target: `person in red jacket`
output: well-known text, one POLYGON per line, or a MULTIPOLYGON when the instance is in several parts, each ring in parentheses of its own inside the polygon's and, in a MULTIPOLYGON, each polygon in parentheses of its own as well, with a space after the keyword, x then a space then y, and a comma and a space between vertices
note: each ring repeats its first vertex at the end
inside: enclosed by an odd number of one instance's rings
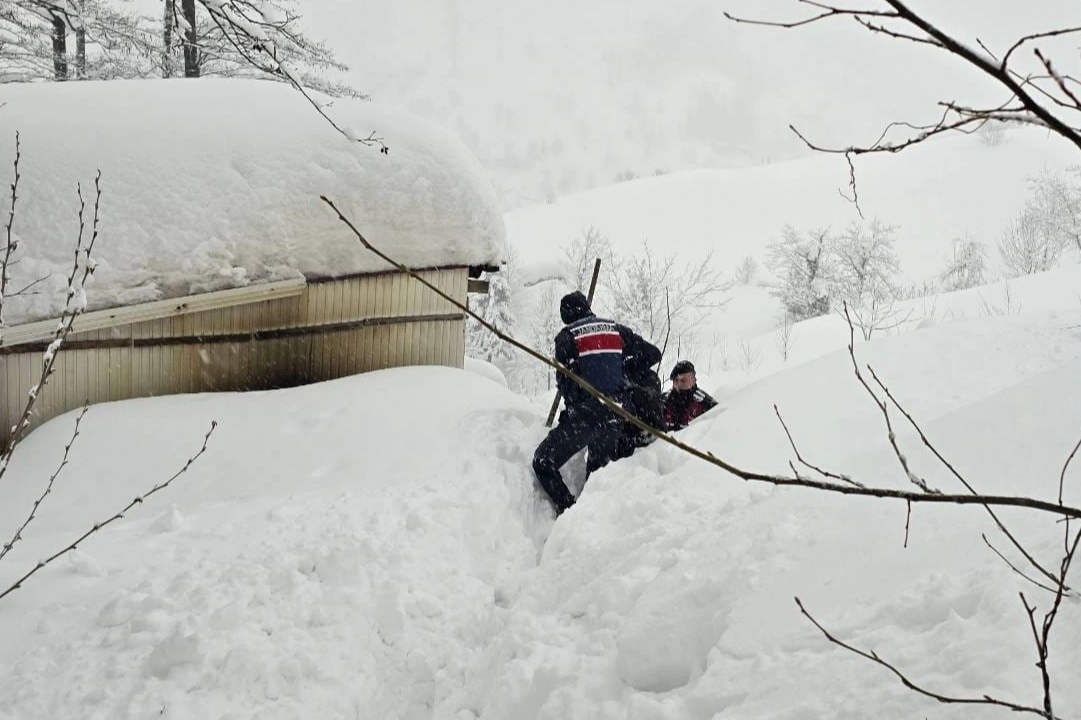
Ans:
POLYGON ((670 375, 673 387, 663 395, 664 405, 664 420, 668 430, 678 430, 684 428, 693 420, 718 404, 716 400, 698 386, 694 366, 690 361, 680 360, 674 367, 670 375))

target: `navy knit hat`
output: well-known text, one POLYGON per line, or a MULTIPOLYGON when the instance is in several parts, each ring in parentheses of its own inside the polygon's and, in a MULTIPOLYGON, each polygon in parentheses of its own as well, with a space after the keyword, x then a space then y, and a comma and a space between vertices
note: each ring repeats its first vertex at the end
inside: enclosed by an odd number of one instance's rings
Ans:
POLYGON ((694 366, 690 361, 682 360, 676 363, 671 372, 670 379, 674 380, 676 376, 687 373, 691 373, 695 372, 694 366))
POLYGON ((593 314, 588 300, 582 292, 578 291, 574 291, 562 297, 560 304, 560 315, 564 324, 569 324, 593 314))

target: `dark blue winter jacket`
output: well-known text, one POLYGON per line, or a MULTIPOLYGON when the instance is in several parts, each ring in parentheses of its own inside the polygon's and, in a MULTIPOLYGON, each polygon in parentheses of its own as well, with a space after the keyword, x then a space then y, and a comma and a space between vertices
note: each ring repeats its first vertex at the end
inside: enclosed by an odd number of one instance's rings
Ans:
MULTIPOLYGON (((612 320, 596 316, 592 311, 586 298, 580 291, 569 294, 562 299, 560 308, 563 321, 568 324, 555 337, 555 358, 598 390, 620 401, 625 388, 624 367, 625 358, 633 363, 636 355, 651 358, 660 353, 654 346, 625 326, 612 320)), ((559 374, 557 378, 557 385, 563 396, 568 409, 599 403, 571 379, 559 374)))

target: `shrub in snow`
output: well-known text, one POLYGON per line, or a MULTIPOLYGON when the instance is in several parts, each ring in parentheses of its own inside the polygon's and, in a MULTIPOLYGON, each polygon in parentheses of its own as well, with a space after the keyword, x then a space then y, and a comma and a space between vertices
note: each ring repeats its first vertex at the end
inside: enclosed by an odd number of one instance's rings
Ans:
POLYGON ((828 229, 820 229, 804 233, 786 224, 780 238, 770 243, 767 266, 776 278, 770 292, 782 302, 786 310, 796 321, 827 314, 830 308, 829 284, 833 273, 833 245, 835 240, 828 229))
POLYGON ((998 246, 1001 261, 1008 277, 1016 277, 1048 271, 1056 266, 1065 248, 1061 236, 1056 234, 1053 227, 1034 205, 1029 203, 1009 224, 1003 231, 998 246))
POLYGON ((1081 171, 1080 167, 1073 167, 1070 171, 1057 173, 1046 171, 1038 175, 1031 181, 1032 193, 1028 205, 1047 229, 1048 234, 1064 247, 1072 247, 1081 255, 1081 186, 1078 182, 1081 171))
POLYGON ((711 253, 702 259, 679 260, 676 255, 657 256, 647 240, 643 240, 640 252, 615 258, 607 273, 602 272, 603 292, 602 302, 609 313, 659 347, 664 346, 670 337, 680 337, 689 340, 707 312, 724 306, 723 294, 728 287, 721 271, 716 268, 711 253))
POLYGON ((897 287, 895 281, 900 269, 894 246, 896 228, 875 220, 867 228, 853 222, 833 243, 836 295, 856 308, 889 303, 897 297, 897 287))
POLYGON ((740 285, 749 285, 753 281, 758 269, 758 263, 754 256, 748 254, 740 263, 736 268, 734 272, 734 281, 740 285))
POLYGON ((984 284, 986 272, 986 247, 981 243, 970 238, 957 238, 953 240, 951 254, 939 277, 943 289, 947 291, 962 290, 984 284))

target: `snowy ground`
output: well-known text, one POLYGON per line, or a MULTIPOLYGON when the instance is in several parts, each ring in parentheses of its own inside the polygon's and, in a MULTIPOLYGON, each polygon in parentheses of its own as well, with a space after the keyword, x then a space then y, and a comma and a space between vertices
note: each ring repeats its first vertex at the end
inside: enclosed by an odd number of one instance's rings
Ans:
MULTIPOLYGON (((0 602, 0 718, 355 718, 514 719, 617 718, 683 720, 715 718, 998 718, 1009 711, 939 705, 904 689, 888 672, 829 644, 798 612, 793 595, 839 637, 887 657, 934 690, 1041 704, 1039 677, 1019 590, 1044 608, 1049 598, 1008 570, 982 543, 981 532, 1007 550, 983 509, 914 507, 906 549, 904 504, 744 483, 658 444, 593 476, 577 506, 555 523, 533 489, 527 461, 543 433, 543 404, 522 399, 479 372, 429 368, 396 369, 287 391, 160 398, 94 406, 71 460, 27 540, 0 564, 0 584, 178 468, 196 450, 211 418, 220 422, 206 455, 171 487, 0 602)), ((1081 306, 1030 295, 1024 313, 954 318, 857 347, 947 455, 980 490, 1054 498, 1063 461, 1081 429, 1076 379, 1081 376, 1081 306)), ((905 485, 877 411, 855 381, 846 352, 834 350, 722 394, 722 406, 683 433, 683 438, 745 467, 782 472, 791 453, 771 407, 778 404, 804 451, 813 461, 871 483, 905 485)), ((70 413, 35 430, 20 449, 0 491, 0 529, 22 517, 57 463, 74 421, 70 413)), ((1081 606, 1071 599, 1062 611, 1050 659, 1061 716, 1081 713, 1081 687, 1073 681, 1080 661, 1081 606)), ((1003 512, 1020 537, 1048 564, 1057 557, 1061 529, 1031 512, 1003 512)), ((959 490, 905 431, 897 433, 917 472, 948 491, 959 490)), ((1081 465, 1067 481, 1067 502, 1081 503, 1081 465)), ((1041 288, 1077 288, 1076 276, 1044 277, 1041 288)), ((803 336, 828 331, 807 323, 803 336)))

